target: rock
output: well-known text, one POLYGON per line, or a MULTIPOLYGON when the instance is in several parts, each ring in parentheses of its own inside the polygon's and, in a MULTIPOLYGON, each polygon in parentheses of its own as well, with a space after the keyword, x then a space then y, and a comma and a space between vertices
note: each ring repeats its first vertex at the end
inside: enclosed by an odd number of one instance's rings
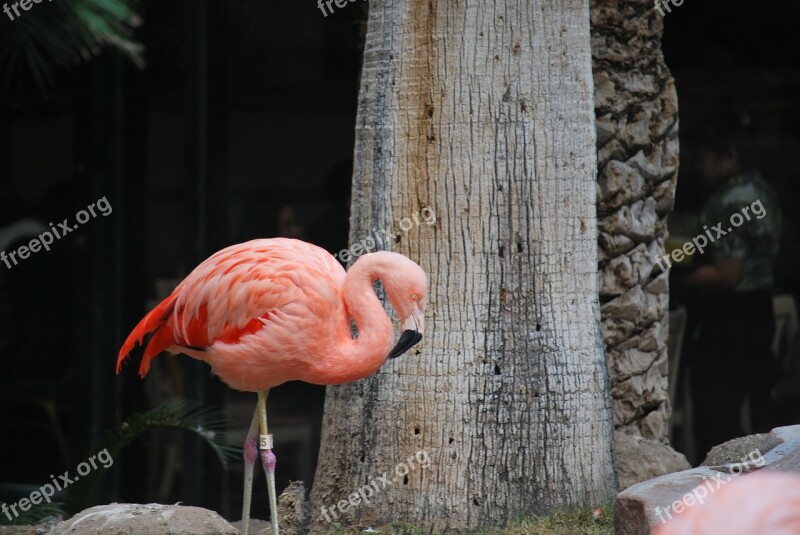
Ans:
POLYGON ((628 434, 617 432, 615 436, 618 464, 617 469, 620 489, 624 489, 634 484, 667 474, 688 469, 690 465, 684 456, 666 445, 656 441, 628 434))
POLYGON ((644 194, 645 180, 635 169, 623 162, 618 160, 611 160, 605 167, 600 174, 598 180, 598 185, 601 190, 597 193, 604 199, 607 208, 616 208, 624 204, 633 202, 644 194))
POLYGON ((596 109, 604 109, 609 108, 616 112, 622 111, 622 108, 616 97, 614 84, 609 74, 605 72, 594 73, 595 103, 596 109))
POLYGON ((631 250, 613 259, 600 269, 599 278, 600 294, 601 298, 615 297, 623 294, 636 285, 643 285, 647 283, 653 270, 653 265, 658 249, 654 246, 649 248, 644 244, 640 244, 631 250))
POLYGON ((612 389, 614 423, 617 436, 644 437, 648 442, 621 439, 629 446, 617 450, 622 485, 671 470, 688 467, 684 458, 665 445, 670 409, 668 395, 666 338, 668 334, 668 275, 654 261, 664 255, 664 242, 668 234, 666 220, 673 207, 679 160, 677 97, 674 81, 664 61, 660 46, 664 19, 643 0, 629 2, 594 2, 590 9, 597 141, 598 283, 601 305, 601 322, 612 389), (626 479, 628 469, 640 472, 626 479), (641 458, 642 449, 646 450, 648 458, 641 458))
POLYGON ((702 467, 669 474, 636 484, 618 494, 615 501, 614 512, 615 535, 648 535, 651 528, 669 519, 670 515, 676 514, 674 504, 682 499, 688 493, 708 479, 714 479, 718 473, 710 468, 702 467))
POLYGON ((605 114, 596 118, 596 125, 597 137, 596 144, 598 148, 600 148, 613 138, 616 129, 614 123, 610 114, 605 114))
MULTIPOLYGON (((785 437, 787 440, 762 455, 765 465, 764 471, 776 471, 800 473, 800 425, 796 426, 789 426, 795 428, 794 433, 795 437, 785 437)), ((779 434, 774 431, 770 433, 780 438, 779 434)), ((788 429, 786 427, 778 429, 788 429)))
POLYGON ((795 440, 800 439, 800 425, 794 425, 790 426, 779 427, 771 430, 770 434, 775 436, 783 442, 785 443, 789 443, 795 440))
POLYGON ((667 360, 667 352, 663 351, 657 356, 656 360, 644 374, 631 376, 625 380, 612 375, 612 384, 611 393, 614 404, 613 408, 616 424, 627 425, 633 421, 641 418, 667 402, 668 398, 665 388, 667 388, 667 378, 666 374, 667 360))
POLYGON ((712 532, 716 533, 749 535, 754 534, 776 535, 781 534, 800 534, 800 475, 771 472, 763 470, 745 477, 734 478, 730 483, 704 496, 704 491, 710 491, 714 486, 702 485, 685 498, 694 498, 692 506, 685 507, 683 512, 654 530, 651 535, 683 535, 712 532))
MULTIPOLYGON (((597 155, 599 165, 603 166, 613 159, 618 160, 625 158, 625 151, 623 146, 618 139, 613 139, 600 148, 597 155)), ((606 207, 603 200, 599 200, 600 208, 604 210, 606 207)))
POLYGON ((675 192, 677 184, 677 174, 673 174, 671 177, 657 184, 653 191, 653 195, 656 202, 656 211, 659 215, 671 212, 673 210, 675 201, 675 192))
POLYGON ((146 504, 113 504, 98 506, 87 509, 67 520, 56 525, 49 535, 80 535, 84 534, 123 535, 238 535, 238 531, 231 525, 216 513, 202 508, 176 505, 146 504))
POLYGON ((644 375, 656 359, 652 352, 642 351, 636 348, 621 350, 617 349, 613 350, 609 350, 609 356, 612 363, 611 369, 615 372, 616 379, 622 381, 636 375, 644 375))
POLYGON ((668 272, 663 272, 650 282, 644 289, 645 293, 661 296, 668 292, 668 272))
POLYGON ((645 241, 651 239, 656 233, 656 223, 657 219, 655 201, 651 196, 624 206, 598 221, 598 231, 610 234, 623 234, 636 241, 645 241))
MULTIPOLYGON (((653 110, 650 105, 643 109, 639 109, 634 113, 621 119, 620 132, 620 139, 625 147, 634 147, 649 146, 652 142, 650 123, 656 110, 653 110)), ((648 177, 652 179, 657 177, 648 177)))
POLYGON ((784 441, 772 434, 762 433, 733 439, 716 446, 709 451, 701 466, 718 466, 738 461, 743 457, 755 451, 759 451, 763 455, 784 441))
MULTIPOLYGON (((651 528, 689 507, 703 507, 704 500, 698 499, 714 492, 742 474, 759 470, 767 472, 789 472, 800 473, 800 424, 773 429, 770 433, 737 438, 712 448, 701 467, 658 477, 632 485, 617 495, 614 511, 616 535, 648 534, 651 528)), ((635 437, 617 437, 618 457, 620 461, 620 472, 627 468, 627 463, 623 463, 623 459, 630 459, 635 450, 624 449, 621 453, 619 448, 631 448, 631 444, 638 444, 635 437)), ((620 486, 623 487, 623 477, 620 473, 620 486)), ((643 465, 652 464, 645 459, 643 465)))
POLYGON ((630 71, 622 74, 619 78, 622 88, 629 93, 652 94, 658 92, 660 81, 656 79, 654 75, 649 73, 645 74, 638 71, 630 71))
POLYGON ((28 525, 14 525, 12 526, 0 526, 0 535, 39 535, 47 532, 42 532, 38 531, 36 526, 28 525))
MULTIPOLYGON (((308 503, 306 497, 306 490, 302 481, 294 481, 289 484, 279 497, 278 502, 278 512, 280 523, 279 528, 280 532, 286 535, 299 535, 306 532, 308 521, 308 503)), ((270 535, 272 529, 261 532, 259 535, 270 535)))
POLYGON ((616 320, 626 320, 635 324, 639 319, 641 306, 645 299, 642 290, 638 285, 621 296, 603 304, 601 309, 603 314, 613 317, 616 320))
MULTIPOLYGON (((663 333, 663 328, 661 322, 655 322, 650 327, 626 340, 619 344, 616 349, 620 350, 637 349, 642 351, 655 352, 659 352, 665 350, 665 337, 663 333)), ((652 359, 657 361, 657 356, 652 359)))
POLYGON ((614 235, 599 233, 598 237, 598 241, 600 249, 599 254, 599 259, 601 262, 606 260, 611 257, 624 253, 632 249, 635 245, 631 239, 625 236, 619 235, 614 236, 614 235))
POLYGON ((642 418, 640 426, 643 437, 650 439, 657 440, 666 435, 666 427, 667 423, 666 408, 662 406, 657 410, 652 411, 642 418))

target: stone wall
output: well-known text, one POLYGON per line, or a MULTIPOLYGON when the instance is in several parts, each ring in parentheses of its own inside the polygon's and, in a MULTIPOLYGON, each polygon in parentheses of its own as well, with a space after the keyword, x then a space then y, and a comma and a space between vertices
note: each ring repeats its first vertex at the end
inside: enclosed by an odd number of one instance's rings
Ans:
POLYGON ((664 241, 667 236, 667 217, 673 207, 678 167, 678 112, 676 86, 660 52, 663 20, 649 0, 593 0, 592 5, 592 39, 598 158, 598 196, 599 284, 603 331, 611 379, 620 488, 657 475, 689 467, 685 458, 667 445, 669 414, 667 352, 668 320, 668 277, 655 264, 655 258, 664 254, 664 241))

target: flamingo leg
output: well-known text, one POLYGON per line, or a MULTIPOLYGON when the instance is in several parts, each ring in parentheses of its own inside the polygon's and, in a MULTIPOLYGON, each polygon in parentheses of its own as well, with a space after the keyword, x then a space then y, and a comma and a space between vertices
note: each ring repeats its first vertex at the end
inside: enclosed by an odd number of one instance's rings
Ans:
POLYGON ((256 406, 244 445, 244 490, 242 520, 242 535, 248 535, 249 531, 249 527, 254 468, 255 462, 258 456, 258 434, 259 410, 256 406))
POLYGON ((258 393, 258 407, 260 428, 259 447, 261 454, 262 463, 267 478, 272 528, 272 535, 279 535, 278 517, 277 512, 277 498, 275 484, 275 474, 276 458, 272 450, 272 436, 268 432, 266 403, 269 392, 269 388, 258 393))

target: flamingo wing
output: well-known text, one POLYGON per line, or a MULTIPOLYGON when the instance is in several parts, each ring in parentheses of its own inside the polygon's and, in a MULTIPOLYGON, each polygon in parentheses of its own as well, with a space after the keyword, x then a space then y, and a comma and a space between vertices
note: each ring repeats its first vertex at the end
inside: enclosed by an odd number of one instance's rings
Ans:
POLYGON ((141 344, 146 334, 153 333, 142 358, 139 373, 143 377, 148 373, 151 359, 166 349, 175 352, 201 351, 216 343, 235 343, 245 335, 253 334, 269 324, 272 315, 293 304, 303 303, 311 314, 343 312, 341 293, 345 272, 339 263, 323 249, 298 240, 276 238, 251 241, 231 246, 216 253, 200 264, 176 288, 170 295, 143 318, 130 334, 120 350, 117 363, 117 374, 125 358, 137 344, 141 344))

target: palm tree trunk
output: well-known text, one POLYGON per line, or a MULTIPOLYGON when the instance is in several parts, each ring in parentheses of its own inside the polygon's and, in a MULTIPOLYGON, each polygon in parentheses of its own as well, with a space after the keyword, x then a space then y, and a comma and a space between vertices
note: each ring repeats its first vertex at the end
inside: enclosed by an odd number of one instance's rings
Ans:
POLYGON ((372 526, 402 521, 436 532, 504 524, 525 513, 546 513, 571 504, 599 504, 613 497, 616 485, 608 375, 599 325, 595 191, 596 156, 588 0, 512 0, 500 6, 487 2, 446 0, 436 2, 377 0, 371 2, 357 122, 352 213, 352 242, 387 226, 397 229, 388 247, 419 261, 431 279, 426 338, 418 350, 389 363, 372 379, 328 390, 319 463, 311 498, 312 529, 325 528, 329 521, 372 526), (428 207, 437 215, 435 225, 415 224, 406 232, 398 222, 428 207))

